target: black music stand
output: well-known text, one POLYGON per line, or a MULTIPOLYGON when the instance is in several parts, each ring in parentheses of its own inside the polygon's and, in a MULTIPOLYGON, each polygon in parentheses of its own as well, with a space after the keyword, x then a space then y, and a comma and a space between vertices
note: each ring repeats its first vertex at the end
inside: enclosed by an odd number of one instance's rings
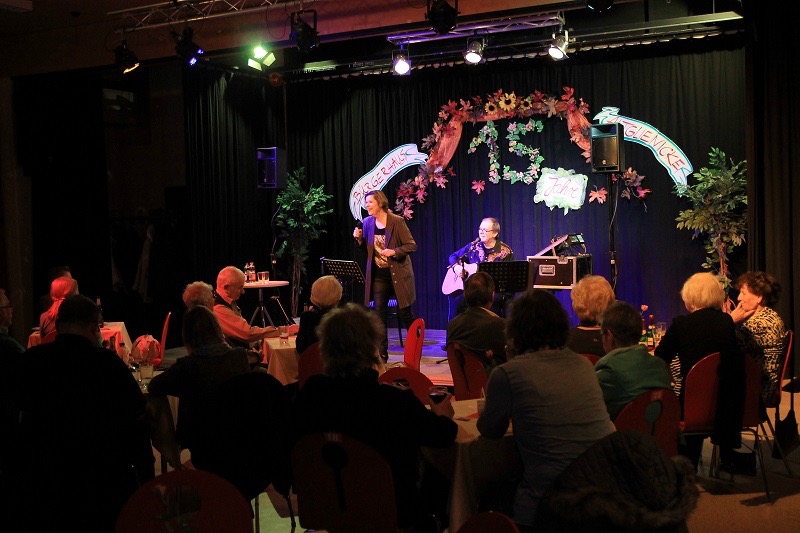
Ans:
POLYGON ((478 271, 482 271, 487 273, 493 278, 495 285, 495 293, 500 297, 500 309, 505 317, 505 308, 511 294, 525 291, 530 287, 530 283, 532 268, 532 264, 527 261, 498 261, 496 262, 481 262, 478 266, 478 271))
POLYGON ((342 300, 346 300, 353 301, 353 294, 352 285, 355 283, 364 285, 365 279, 357 262, 348 260, 342 260, 321 258, 323 275, 327 273, 337 278, 343 287, 343 293, 342 300))

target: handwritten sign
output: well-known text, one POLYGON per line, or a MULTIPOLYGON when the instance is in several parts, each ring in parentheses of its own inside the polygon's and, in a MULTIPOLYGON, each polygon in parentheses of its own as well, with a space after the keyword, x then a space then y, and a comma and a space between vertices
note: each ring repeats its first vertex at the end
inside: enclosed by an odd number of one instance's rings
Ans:
POLYGON ((364 203, 364 195, 371 190, 380 190, 398 173, 405 168, 414 165, 419 165, 425 162, 428 156, 420 152, 415 144, 407 144, 398 147, 389 152, 378 162, 374 168, 357 180, 351 190, 349 202, 352 214, 356 220, 362 220, 362 210, 364 203))
POLYGON ((593 118, 601 124, 619 123, 623 125, 624 136, 626 140, 640 144, 650 149, 658 160, 667 170, 678 188, 679 192, 685 191, 687 184, 687 178, 693 171, 692 165, 682 150, 670 139, 650 124, 628 117, 618 115, 619 108, 613 107, 603 107, 602 111, 593 118))
POLYGON ((565 216, 570 209, 577 210, 584 204, 588 177, 582 174, 575 174, 574 170, 542 168, 541 177, 537 182, 536 193, 533 199, 535 203, 543 202, 552 210, 557 207, 563 208, 565 216))

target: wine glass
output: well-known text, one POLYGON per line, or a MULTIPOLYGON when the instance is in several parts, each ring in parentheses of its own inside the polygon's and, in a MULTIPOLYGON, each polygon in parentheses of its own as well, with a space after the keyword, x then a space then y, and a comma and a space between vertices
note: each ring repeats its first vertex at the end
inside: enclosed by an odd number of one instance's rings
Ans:
POLYGON ((666 331, 667 327, 665 322, 657 322, 655 326, 655 336, 656 334, 655 340, 657 346, 666 331))
POLYGON ((438 404, 442 402, 448 394, 448 390, 446 386, 431 386, 429 390, 428 394, 430 398, 434 403, 438 404))

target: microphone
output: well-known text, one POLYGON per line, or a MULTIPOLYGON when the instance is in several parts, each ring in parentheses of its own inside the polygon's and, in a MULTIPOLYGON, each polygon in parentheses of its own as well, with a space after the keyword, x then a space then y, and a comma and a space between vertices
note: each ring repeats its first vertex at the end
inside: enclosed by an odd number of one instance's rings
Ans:
POLYGON ((479 237, 472 241, 471 246, 474 247, 478 245, 481 241, 480 237, 479 237))
POLYGON ((270 300, 279 300, 279 296, 272 296, 271 295, 270 300))

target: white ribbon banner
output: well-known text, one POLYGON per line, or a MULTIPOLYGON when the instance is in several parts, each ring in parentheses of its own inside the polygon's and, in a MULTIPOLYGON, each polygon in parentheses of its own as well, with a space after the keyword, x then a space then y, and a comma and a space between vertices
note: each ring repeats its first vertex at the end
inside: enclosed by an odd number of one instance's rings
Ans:
POLYGON ((387 184, 389 180, 402 170, 410 166, 423 164, 427 159, 428 155, 419 152, 416 144, 407 144, 398 147, 389 152, 377 163, 375 167, 363 176, 356 182, 351 190, 349 202, 352 214, 356 220, 362 220, 362 210, 364 203, 364 195, 371 190, 380 190, 387 184))
POLYGON ((607 124, 618 123, 623 125, 624 136, 626 140, 640 144, 650 149, 658 160, 667 170, 681 193, 687 186, 687 178, 693 171, 692 165, 682 150, 671 140, 650 124, 624 116, 618 115, 619 108, 613 107, 603 107, 602 111, 593 118, 601 124, 607 124))

